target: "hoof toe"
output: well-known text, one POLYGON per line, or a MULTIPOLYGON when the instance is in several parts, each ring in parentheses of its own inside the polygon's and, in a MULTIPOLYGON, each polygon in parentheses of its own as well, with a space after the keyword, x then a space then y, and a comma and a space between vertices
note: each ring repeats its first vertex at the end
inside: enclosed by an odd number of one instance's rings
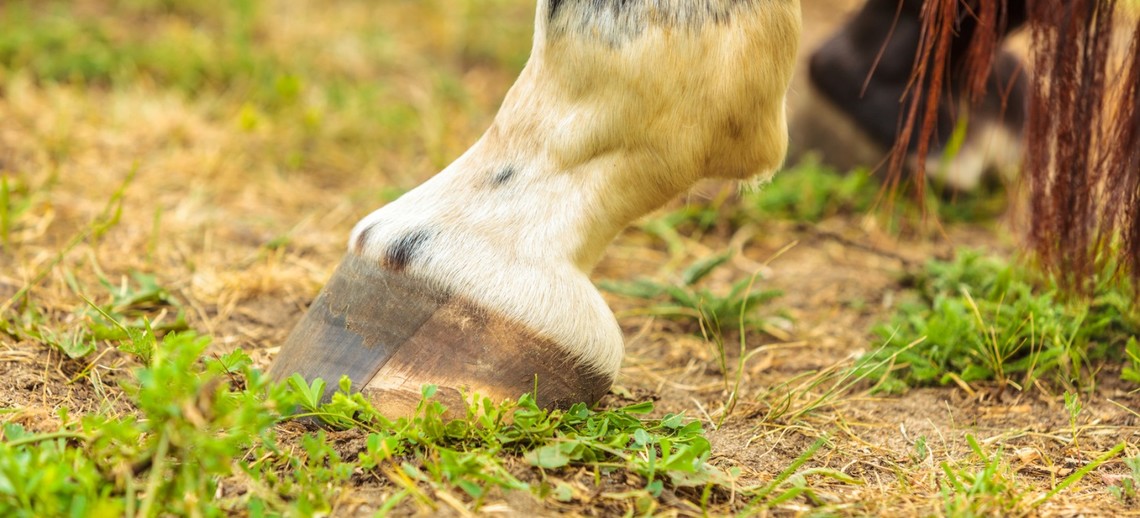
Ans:
POLYGON ((308 381, 320 377, 328 382, 327 399, 342 376, 350 377, 353 390, 362 392, 384 415, 395 417, 413 414, 420 399, 422 385, 431 384, 438 386, 437 398, 451 409, 462 409, 462 394, 480 394, 499 401, 532 392, 543 407, 565 407, 578 402, 594 403, 608 390, 613 379, 579 363, 561 346, 514 321, 422 279, 386 269, 371 260, 349 253, 283 346, 270 372, 277 381, 299 372, 308 381))

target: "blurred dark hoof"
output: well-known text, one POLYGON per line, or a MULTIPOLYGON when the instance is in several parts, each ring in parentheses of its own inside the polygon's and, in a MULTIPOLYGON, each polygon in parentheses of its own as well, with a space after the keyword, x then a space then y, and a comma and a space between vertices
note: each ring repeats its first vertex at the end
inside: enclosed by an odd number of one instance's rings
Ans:
MULTIPOLYGON (((791 108, 789 162, 793 164, 809 158, 838 171, 849 171, 862 168, 873 170, 879 178, 884 178, 889 170, 891 149, 874 138, 845 110, 813 88, 791 108)), ((995 177, 1004 182, 1012 181, 1019 169, 1022 151, 1021 127, 1000 122, 993 117, 979 115, 975 122, 965 128, 965 133, 954 146, 940 147, 935 143, 935 150, 926 156, 926 174, 949 193, 974 191, 987 180, 995 177)), ((905 158, 902 172, 905 178, 912 177, 917 168, 918 155, 909 151, 905 158)))
POLYGON ((873 169, 885 167, 889 156, 889 149, 874 139, 856 123, 849 114, 812 87, 800 97, 795 106, 790 107, 788 162, 793 164, 814 156, 823 164, 838 171, 849 171, 861 168, 873 169))

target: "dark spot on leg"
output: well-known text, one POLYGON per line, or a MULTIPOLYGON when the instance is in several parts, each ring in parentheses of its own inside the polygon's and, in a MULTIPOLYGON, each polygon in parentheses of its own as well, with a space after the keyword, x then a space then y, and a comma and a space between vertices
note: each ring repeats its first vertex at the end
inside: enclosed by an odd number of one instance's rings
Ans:
POLYGON ((399 272, 405 269, 409 263, 419 255, 423 247, 429 239, 431 234, 428 230, 422 229, 411 231, 406 233, 396 240, 387 250, 383 259, 383 265, 391 270, 399 272))
POLYGON ((492 186, 497 187, 502 186, 514 177, 518 170, 511 164, 500 169, 492 175, 491 180, 492 186))
POLYGON ((355 242, 353 246, 353 250, 356 255, 361 255, 370 233, 375 225, 371 225, 362 229, 355 242))

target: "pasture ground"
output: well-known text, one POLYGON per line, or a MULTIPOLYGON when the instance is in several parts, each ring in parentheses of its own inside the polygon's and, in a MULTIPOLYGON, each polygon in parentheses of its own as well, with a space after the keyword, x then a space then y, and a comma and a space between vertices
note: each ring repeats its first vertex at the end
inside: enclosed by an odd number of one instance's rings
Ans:
MULTIPOLYGON (((207 358, 242 349, 263 369, 338 261, 355 220, 433 174, 478 138, 527 56, 533 13, 531 1, 242 1, 220 10, 198 0, 84 0, 76 2, 5 2, 0 8, 0 172, 4 179, 0 224, 0 422, 47 435, 61 428, 60 412, 128 417, 140 411, 122 387, 140 362, 95 333, 90 308, 129 296, 155 329, 190 329, 212 338, 207 358)), ((755 275, 756 288, 783 292, 756 309, 764 318, 741 337, 732 323, 718 337, 644 299, 605 292, 627 335, 627 358, 615 389, 600 403, 603 410, 653 400, 655 418, 676 412, 701 422, 712 448, 708 463, 737 477, 710 497, 688 488, 647 491, 649 481, 636 473, 575 466, 543 471, 514 456, 502 461, 516 478, 568 487, 570 496, 496 490, 477 500, 454 488, 422 485, 433 504, 407 499, 393 509, 399 514, 722 514, 963 515, 967 514, 1136 515, 1136 498, 1114 494, 1134 475, 1124 461, 1140 455, 1140 394, 1120 377, 1120 363, 1094 363, 1098 380, 1079 389, 1080 410, 1065 402, 1066 387, 1042 381, 1018 388, 962 379, 893 395, 876 391, 874 378, 847 385, 844 373, 884 341, 871 327, 891 320, 909 295, 907 281, 932 258, 950 259, 962 246, 1014 258, 1019 245, 1008 216, 888 230, 882 219, 852 210, 826 211, 820 219, 756 218, 732 186, 710 183, 622 233, 597 269, 597 280, 675 282, 687 266, 731 249, 737 252, 700 282, 714 294, 755 275), (797 469, 781 490, 801 488, 781 502, 743 490, 770 483, 791 466, 797 469), (1099 459, 1120 443, 1124 452, 1099 459)), ((358 473, 339 484, 322 486, 332 515, 372 514, 401 489, 388 478, 358 473)), ((806 50, 858 2, 805 1, 806 50)), ((326 438, 344 460, 365 451, 364 431, 333 431, 326 438)), ((297 447, 318 425, 297 420, 277 427, 282 443, 297 447)), ((253 483, 238 477, 202 500, 252 492, 253 483)))

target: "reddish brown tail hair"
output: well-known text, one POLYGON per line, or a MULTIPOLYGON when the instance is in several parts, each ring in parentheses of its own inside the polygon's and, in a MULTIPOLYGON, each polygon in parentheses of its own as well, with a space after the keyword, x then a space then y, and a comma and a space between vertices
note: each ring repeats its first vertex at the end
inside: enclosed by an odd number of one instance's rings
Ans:
MULTIPOLYGON (((1004 17, 1013 1, 1025 1, 1031 35, 1034 72, 1026 135, 1023 175, 1029 190, 1029 240, 1042 265, 1065 286, 1084 293, 1091 289, 1096 275, 1108 268, 1140 281, 1140 20, 1124 21, 1117 8, 1118 0, 927 0, 923 8, 923 29, 907 114, 891 168, 902 170, 906 144, 917 131, 919 157, 926 156, 935 126, 938 103, 920 103, 916 92, 925 89, 930 99, 939 99, 947 82, 949 55, 959 22, 969 16, 977 26, 971 35, 966 57, 967 93, 978 100, 1005 28, 1004 17)), ((923 160, 918 161, 919 177, 923 174, 923 160)))

